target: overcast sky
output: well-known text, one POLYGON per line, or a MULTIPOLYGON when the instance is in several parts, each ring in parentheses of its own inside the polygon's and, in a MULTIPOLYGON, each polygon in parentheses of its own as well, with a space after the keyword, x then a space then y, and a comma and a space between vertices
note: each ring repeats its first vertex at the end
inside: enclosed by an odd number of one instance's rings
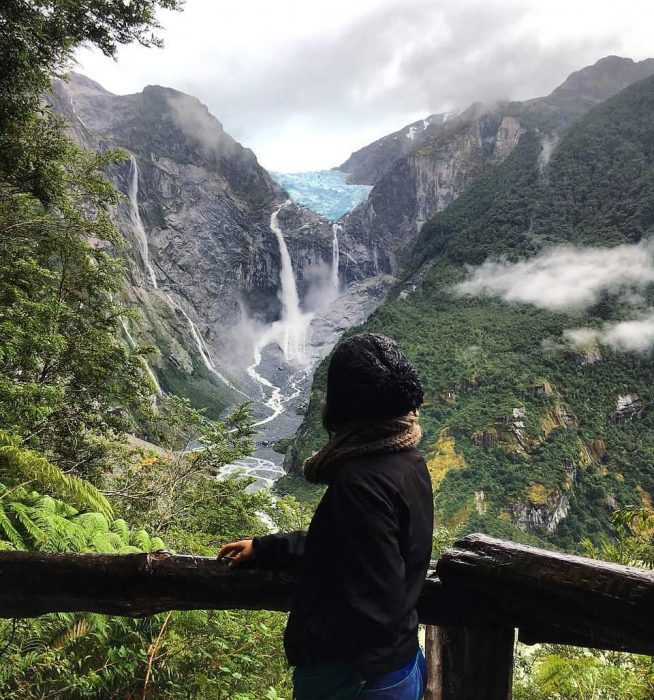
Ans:
POLYGON ((654 3, 650 0, 625 0, 602 3, 590 0, 189 0, 181 13, 161 12, 163 49, 122 47, 115 62, 88 50, 79 51, 77 69, 117 94, 136 92, 149 84, 167 85, 200 98, 236 140, 253 149, 265 168, 289 172, 333 167, 346 159, 352 151, 427 114, 462 109, 473 101, 502 98, 523 99, 547 94, 571 72, 612 53, 639 60, 654 55, 654 3))

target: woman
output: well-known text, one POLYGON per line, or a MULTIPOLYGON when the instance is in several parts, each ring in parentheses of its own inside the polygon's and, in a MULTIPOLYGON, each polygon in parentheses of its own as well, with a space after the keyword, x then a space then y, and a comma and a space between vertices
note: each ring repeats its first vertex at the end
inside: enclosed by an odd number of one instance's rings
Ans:
POLYGON ((425 680, 425 662, 418 644, 416 604, 425 578, 431 552, 433 521, 433 502, 429 475, 424 461, 416 447, 419 441, 418 411, 424 392, 415 370, 394 341, 382 335, 365 333, 345 339, 333 353, 329 367, 323 423, 330 436, 329 443, 305 462, 304 475, 311 482, 328 485, 306 533, 275 534, 227 544, 218 555, 231 557, 233 565, 250 559, 265 567, 298 566, 298 578, 284 639, 288 662, 294 667, 294 697, 298 700, 348 700, 355 697, 370 700, 417 700, 422 697, 425 680))

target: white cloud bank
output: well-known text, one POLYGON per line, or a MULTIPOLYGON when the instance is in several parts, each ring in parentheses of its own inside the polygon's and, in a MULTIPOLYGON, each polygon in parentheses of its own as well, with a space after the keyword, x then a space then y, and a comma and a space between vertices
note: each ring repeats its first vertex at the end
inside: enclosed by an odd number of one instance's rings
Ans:
POLYGON ((654 282, 654 248, 647 241, 638 244, 622 245, 611 248, 577 248, 569 246, 557 247, 533 258, 515 263, 488 260, 479 267, 470 269, 469 278, 455 287, 457 293, 478 296, 497 296, 508 302, 527 303, 541 308, 558 311, 586 309, 597 302, 603 293, 621 293, 633 295, 654 282))
POLYGON ((654 345, 654 311, 643 318, 607 324, 602 329, 582 328, 572 329, 564 331, 564 337, 572 347, 583 348, 599 344, 604 345, 621 352, 630 352, 647 353, 654 345))
MULTIPOLYGON (((637 244, 623 245, 610 248, 577 248, 569 246, 556 247, 536 257, 515 263, 488 260, 477 268, 469 268, 469 278, 455 287, 456 293, 477 296, 496 296, 508 302, 525 303, 553 311, 580 311, 595 304, 603 293, 620 293, 625 304, 634 307, 643 306, 645 300, 640 293, 654 282, 654 247, 651 242, 644 241, 637 244)), ((646 353, 654 347, 654 309, 650 309, 638 319, 607 323, 600 329, 585 327, 564 330, 563 335, 567 345, 581 350, 603 345, 616 351, 646 353)))

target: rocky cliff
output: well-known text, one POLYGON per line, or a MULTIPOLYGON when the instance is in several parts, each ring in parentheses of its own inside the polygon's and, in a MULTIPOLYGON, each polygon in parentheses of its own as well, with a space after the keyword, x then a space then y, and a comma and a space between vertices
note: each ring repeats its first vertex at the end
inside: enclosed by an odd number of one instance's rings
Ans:
POLYGON ((654 73, 654 58, 639 62, 612 56, 574 73, 548 96, 523 102, 506 102, 489 105, 475 104, 456 116, 432 115, 354 153, 339 169, 349 173, 351 181, 375 185, 367 201, 344 219, 344 229, 376 254, 377 265, 388 272, 396 272, 404 261, 414 239, 424 222, 448 205, 481 173, 485 166, 501 162, 511 153, 527 129, 536 129, 541 134, 544 160, 548 156, 560 130, 593 107, 634 82, 654 73))
MULTIPOLYGON (((258 340, 283 314, 281 289, 282 249, 271 229, 271 216, 275 211, 289 255, 302 313, 312 314, 317 328, 325 328, 335 293, 321 293, 376 274, 371 251, 313 211, 286 202, 286 195, 259 164, 253 152, 237 143, 197 99, 168 88, 149 86, 136 95, 115 96, 87 77, 73 74, 65 81, 56 82, 51 100, 55 108, 68 118, 73 134, 84 145, 93 149, 124 148, 129 156, 111 175, 127 199, 112 215, 128 244, 122 252, 130 271, 129 301, 139 308, 145 322, 128 330, 136 340, 152 343, 160 352, 150 363, 164 390, 188 395, 198 403, 211 403, 216 410, 241 396, 235 388, 255 397, 260 389, 245 370, 252 361, 258 340), (340 255, 334 258, 335 235, 340 255)), ((316 330, 312 353, 323 353, 321 338, 316 330)), ((352 300, 348 296, 341 305, 350 309, 343 317, 352 318, 352 300)), ((353 314, 354 323, 364 319, 358 314, 353 314)))

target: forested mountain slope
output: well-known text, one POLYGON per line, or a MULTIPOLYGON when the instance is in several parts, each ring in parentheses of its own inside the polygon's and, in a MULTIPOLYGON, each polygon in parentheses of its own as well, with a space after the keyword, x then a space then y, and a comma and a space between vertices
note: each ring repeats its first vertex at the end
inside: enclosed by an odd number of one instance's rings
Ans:
POLYGON ((380 265, 395 273, 405 264, 416 236, 424 223, 455 200, 481 173, 485 165, 501 163, 510 154, 527 130, 537 130, 549 150, 557 141, 559 132, 589 110, 631 84, 654 73, 654 59, 637 62, 627 58, 609 56, 574 73, 549 95, 522 102, 477 103, 444 121, 441 115, 433 115, 424 121, 427 127, 412 125, 365 148, 353 155, 341 169, 354 174, 349 178, 355 182, 375 182, 367 202, 344 218, 344 230, 371 249, 376 246, 379 250, 380 265), (356 176, 362 172, 367 173, 365 177, 356 176))
MULTIPOLYGON (((395 336, 416 363, 426 385, 427 401, 422 412, 423 446, 432 473, 439 523, 519 536, 515 526, 560 546, 574 548, 581 539, 609 530, 611 512, 621 504, 650 505, 654 488, 654 365, 652 361, 654 283, 654 127, 654 78, 647 78, 600 105, 567 129, 550 157, 539 136, 530 129, 504 163, 489 167, 453 204, 422 227, 410 261, 390 298, 362 328, 395 336)), ((318 371, 309 415, 290 454, 296 463, 320 442, 319 407, 324 366, 318 371)))

